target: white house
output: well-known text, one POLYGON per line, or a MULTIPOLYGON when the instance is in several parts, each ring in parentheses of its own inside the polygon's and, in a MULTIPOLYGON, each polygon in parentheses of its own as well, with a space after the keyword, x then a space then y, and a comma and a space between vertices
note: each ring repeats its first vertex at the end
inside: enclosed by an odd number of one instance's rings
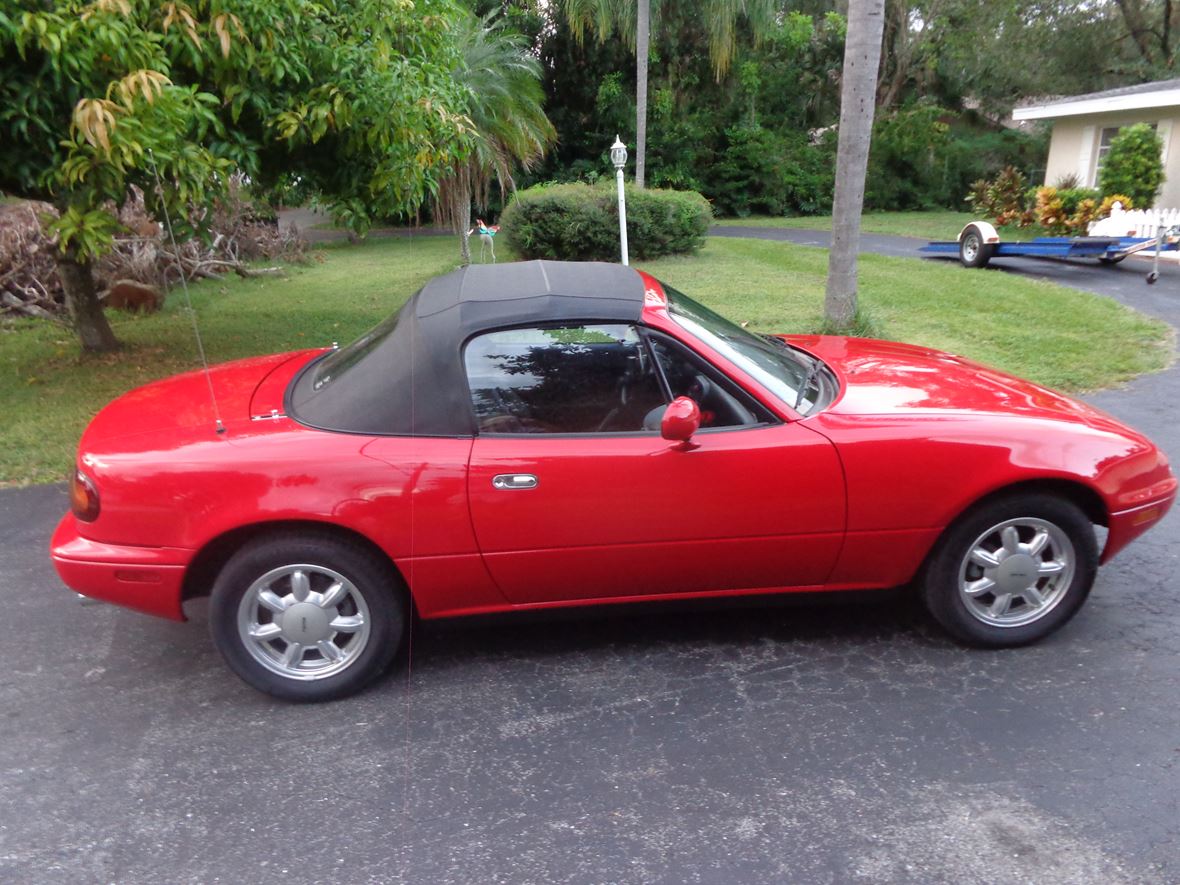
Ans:
POLYGON ((1016 108, 1013 113, 1014 121, 1051 120, 1053 124, 1045 182, 1051 185, 1064 175, 1076 174, 1083 186, 1094 187, 1111 141, 1121 127, 1144 122, 1154 127, 1162 140, 1165 180, 1155 205, 1165 207, 1180 207, 1180 146, 1172 144, 1180 131, 1180 78, 1076 96, 1045 103, 1016 108))

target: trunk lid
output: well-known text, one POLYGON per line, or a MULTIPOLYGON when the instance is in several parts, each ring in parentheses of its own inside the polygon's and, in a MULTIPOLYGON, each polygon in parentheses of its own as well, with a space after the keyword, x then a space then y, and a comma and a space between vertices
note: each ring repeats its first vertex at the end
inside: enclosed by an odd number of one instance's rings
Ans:
POLYGON ((313 350, 251 358, 218 365, 207 370, 197 370, 154 382, 128 392, 107 405, 90 423, 83 438, 84 444, 137 435, 188 429, 215 431, 218 416, 227 429, 248 424, 255 413, 269 416, 273 407, 282 410, 282 391, 295 371, 320 350, 313 350))

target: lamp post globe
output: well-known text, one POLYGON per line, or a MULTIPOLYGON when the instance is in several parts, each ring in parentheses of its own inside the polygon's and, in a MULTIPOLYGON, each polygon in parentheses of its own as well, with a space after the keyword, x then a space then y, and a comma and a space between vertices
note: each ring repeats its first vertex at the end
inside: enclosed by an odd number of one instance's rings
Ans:
POLYGON ((628 153, 625 145, 621 141, 617 135, 616 140, 610 149, 610 156, 613 164, 617 170, 622 170, 625 166, 628 157, 628 153))
POLYGON ((624 266, 629 265, 624 186, 624 169, 627 159, 627 149, 617 134, 615 142, 611 147, 610 152, 611 160, 616 169, 616 175, 618 195, 618 207, 620 234, 621 259, 624 266))

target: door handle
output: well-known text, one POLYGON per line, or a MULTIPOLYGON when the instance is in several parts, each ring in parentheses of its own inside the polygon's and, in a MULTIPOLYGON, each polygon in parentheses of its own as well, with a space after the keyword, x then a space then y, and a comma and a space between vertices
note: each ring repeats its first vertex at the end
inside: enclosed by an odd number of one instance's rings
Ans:
POLYGON ((536 475, 519 473, 517 474, 502 474, 494 476, 492 480, 492 484, 495 489, 502 490, 513 490, 530 489, 534 488, 539 484, 536 475))

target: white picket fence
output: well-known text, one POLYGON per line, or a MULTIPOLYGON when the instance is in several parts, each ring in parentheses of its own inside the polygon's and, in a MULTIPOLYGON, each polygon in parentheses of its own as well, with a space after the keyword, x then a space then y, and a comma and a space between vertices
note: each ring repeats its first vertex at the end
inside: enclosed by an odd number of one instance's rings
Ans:
POLYGON ((1157 235, 1160 226, 1171 228, 1180 225, 1180 209, 1159 209, 1124 211, 1120 204, 1116 202, 1110 216, 1090 225, 1088 231, 1090 236, 1110 236, 1153 237, 1157 235))

